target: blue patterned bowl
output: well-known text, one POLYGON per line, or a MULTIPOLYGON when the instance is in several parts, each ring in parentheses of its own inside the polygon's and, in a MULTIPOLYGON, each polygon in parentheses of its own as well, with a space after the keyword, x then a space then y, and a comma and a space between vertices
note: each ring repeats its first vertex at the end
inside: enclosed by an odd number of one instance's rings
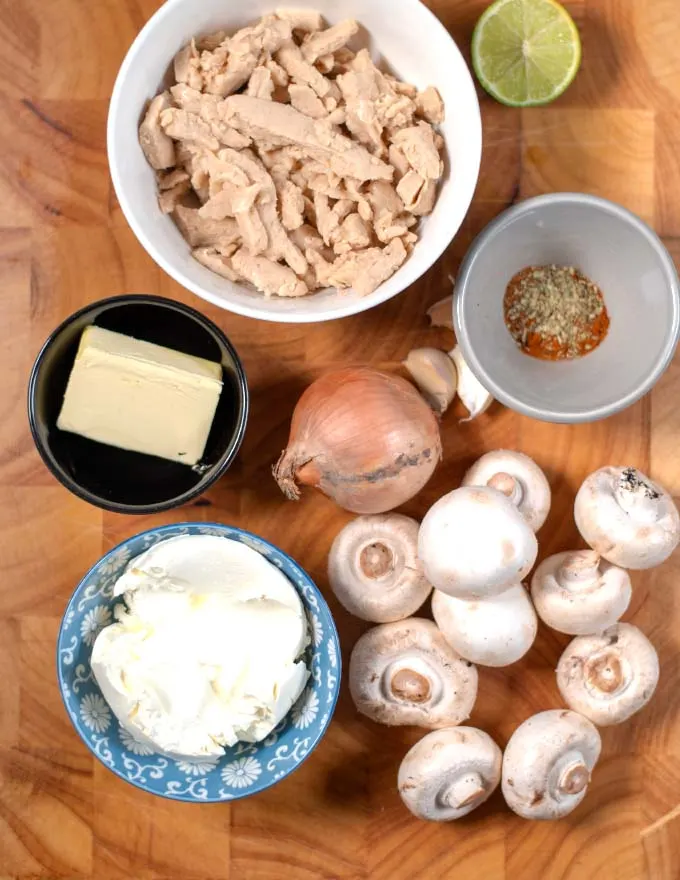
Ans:
POLYGON ((286 554, 264 540, 237 528, 219 524, 186 523, 157 528, 137 535, 114 548, 93 567, 75 590, 61 623, 57 647, 58 684, 71 721, 86 745, 100 761, 123 779, 148 792, 176 800, 201 803, 230 801, 263 791, 296 769, 319 743, 330 722, 339 694, 341 665, 337 631, 326 601, 307 574, 286 554), (211 534, 238 541, 258 552, 283 572, 298 591, 308 617, 312 639, 307 658, 311 676, 306 689, 286 717, 264 741, 254 744, 238 743, 219 759, 173 760, 138 742, 118 724, 91 673, 90 658, 92 647, 99 630, 113 621, 113 606, 122 600, 112 598, 113 586, 129 561, 160 541, 185 534, 211 534))

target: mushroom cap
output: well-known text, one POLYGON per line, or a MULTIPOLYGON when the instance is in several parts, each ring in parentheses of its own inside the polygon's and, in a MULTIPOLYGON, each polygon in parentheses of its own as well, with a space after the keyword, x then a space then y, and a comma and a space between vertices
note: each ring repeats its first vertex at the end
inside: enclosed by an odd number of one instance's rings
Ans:
POLYGON ((337 598, 347 611, 361 619, 380 623, 396 621, 415 614, 433 589, 422 572, 422 567, 417 557, 418 521, 400 514, 391 514, 361 516, 348 523, 337 535, 331 547, 328 562, 328 573, 330 585, 337 598))
POLYGON ((558 819, 570 813, 584 799, 592 771, 600 755, 601 739, 596 727, 585 717, 569 710, 548 710, 537 714, 524 721, 513 733, 504 752, 502 772, 502 791, 508 806, 517 814, 528 819, 558 819))
POLYGON ((459 598, 481 598, 499 594, 509 586, 519 581, 531 570, 538 552, 537 540, 533 531, 511 501, 500 492, 492 488, 467 486, 457 489, 444 496, 432 506, 421 523, 418 542, 418 555, 423 564, 425 575, 435 588, 459 598))
POLYGON ((486 732, 470 727, 456 727, 433 731, 426 735, 410 749, 401 763, 398 774, 398 790, 405 805, 417 817, 434 821, 451 821, 466 815, 487 800, 501 780, 502 750, 486 732))
POLYGON ((469 717, 476 699, 478 678, 476 668, 453 651, 433 621, 416 618, 376 626, 359 638, 352 652, 349 667, 349 689, 357 710, 376 722, 392 726, 413 725, 432 729, 458 725, 469 717))
POLYGON ((460 655, 476 664, 494 667, 506 666, 517 661, 531 648, 537 633, 537 617, 523 584, 514 584, 499 595, 477 600, 458 599, 435 589, 432 599, 432 612, 435 620, 447 641, 460 655))
POLYGON ((617 623, 600 635, 581 636, 573 639, 562 654, 557 667, 557 684, 564 700, 571 708, 585 716, 598 726, 608 726, 622 723, 646 705, 654 693, 659 677, 659 663, 656 651, 651 643, 638 628, 630 624, 617 623))
POLYGON ((585 635, 600 632, 618 621, 628 607, 632 593, 630 577, 627 572, 603 560, 593 550, 580 550, 552 555, 541 562, 534 573, 531 583, 531 594, 536 611, 543 622, 558 632, 574 635, 585 635), (572 574, 568 579, 563 575, 563 566, 572 574))
POLYGON ((661 487, 635 468, 604 467, 587 477, 576 496, 574 512, 577 528, 586 542, 607 561, 627 569, 647 569, 659 564, 669 557, 680 541, 680 516, 671 496, 661 487))
MULTIPOLYGON (((516 481, 516 493, 511 497, 521 513, 534 532, 538 531, 544 523, 549 513, 551 501, 551 489, 545 474, 532 458, 520 452, 502 449, 485 453, 466 473, 462 482, 462 486, 485 486, 497 476, 505 475, 516 481)), ((512 483, 510 479, 508 491, 512 491, 512 483)), ((500 483, 494 487, 503 490, 500 483)))

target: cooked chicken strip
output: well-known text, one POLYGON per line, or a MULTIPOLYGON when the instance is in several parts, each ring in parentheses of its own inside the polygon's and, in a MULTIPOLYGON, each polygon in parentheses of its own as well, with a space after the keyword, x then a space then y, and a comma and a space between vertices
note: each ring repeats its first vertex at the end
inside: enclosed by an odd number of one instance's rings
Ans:
POLYGON ((277 213, 277 194, 274 182, 264 165, 252 152, 245 150, 239 152, 231 149, 220 150, 220 158, 230 161, 245 172, 253 183, 260 185, 261 191, 257 207, 269 240, 267 254, 273 260, 283 259, 298 275, 303 275, 308 267, 303 254, 290 240, 277 213))
POLYGON ((221 221, 214 221, 200 217, 198 209, 185 207, 180 204, 176 207, 173 217, 181 233, 192 248, 206 246, 221 249, 239 240, 241 236, 235 220, 228 219, 221 221))
POLYGON ((228 217, 236 217, 241 213, 246 213, 252 208, 260 191, 260 187, 256 184, 246 187, 236 186, 225 181, 218 192, 204 205, 199 210, 199 217, 217 220, 222 220, 228 217))
POLYGON ((323 251, 324 247, 323 239, 319 235, 315 228, 308 224, 304 224, 291 232, 290 236, 295 245, 304 253, 309 249, 319 251, 323 251))
POLYGON ((282 223, 285 229, 290 231, 298 228, 304 223, 304 200, 302 190, 291 181, 287 180, 282 183, 277 189, 280 198, 282 223))
POLYGON ((331 52, 330 54, 319 57, 315 64, 317 68, 322 74, 327 75, 333 71, 335 67, 335 56, 331 52))
POLYGON ((317 252, 310 249, 306 256, 314 268, 319 282, 325 286, 352 287, 359 295, 366 295, 372 292, 396 271, 406 258, 407 254, 404 243, 396 237, 385 249, 374 247, 359 251, 353 251, 339 257, 333 263, 329 263, 317 252))
POLYGON ((410 166, 403 152, 398 146, 391 144, 388 151, 388 157, 390 164, 395 168, 397 178, 403 177, 410 170, 410 166))
POLYGON ((208 150, 216 151, 221 144, 212 132, 210 125, 203 120, 196 114, 175 108, 170 108, 162 111, 160 119, 163 129, 168 136, 176 140, 189 141, 208 150))
POLYGON ((254 70, 251 76, 246 90, 246 94, 260 99, 271 100, 275 87, 271 72, 266 66, 257 66, 254 70))
POLYGON ((231 265, 239 274, 267 296, 276 295, 284 297, 295 297, 304 295, 309 292, 306 284, 290 269, 264 257, 249 254, 244 248, 235 253, 231 259, 231 265))
POLYGON ((157 174, 158 187, 161 192, 172 189, 179 184, 185 181, 190 182, 190 176, 187 171, 181 168, 176 168, 169 171, 162 171, 157 174))
POLYGON ((264 63, 264 66, 271 72, 273 84, 277 87, 284 88, 288 86, 290 78, 285 69, 272 58, 268 57, 264 63))
POLYGON ((410 211, 412 206, 415 202, 426 180, 415 171, 410 169, 399 182, 396 189, 397 194, 403 203, 406 209, 410 211))
POLYGON ((207 92, 224 96, 230 95, 245 84, 255 69, 263 52, 274 53, 285 43, 291 39, 292 30, 289 23, 270 17, 269 21, 264 19, 253 27, 244 28, 236 34, 224 45, 228 52, 226 67, 219 72, 211 71, 207 78, 207 92))
POLYGON ((269 246, 269 237, 261 217, 256 207, 252 206, 249 210, 237 214, 235 218, 242 237, 244 244, 252 254, 257 255, 261 254, 267 251, 269 246))
POLYGON ((323 120, 312 120, 292 107, 264 101, 244 95, 233 95, 225 100, 223 107, 226 120, 242 133, 252 137, 258 136, 278 141, 283 145, 292 144, 301 146, 313 157, 325 162, 340 178, 349 176, 360 180, 381 179, 392 180, 393 169, 341 134, 323 120))
POLYGON ((434 131, 429 123, 421 121, 417 125, 405 128, 393 135, 392 143, 401 149, 412 168, 419 173, 422 178, 436 180, 440 178, 443 172, 443 164, 439 156, 434 140, 434 131))
POLYGON ((359 30, 359 24, 354 19, 347 19, 327 29, 306 37, 302 45, 302 54, 306 61, 313 64, 320 57, 336 51, 344 47, 347 43, 359 30))
POLYGON ((343 220, 338 229, 335 239, 333 247, 336 254, 341 255, 353 250, 359 250, 368 247, 371 243, 371 231, 367 223, 356 212, 350 214, 343 220))
POLYGON ((444 120, 445 115, 444 108, 444 104, 438 91, 434 87, 430 86, 417 95, 416 100, 416 106, 418 114, 428 122, 432 124, 441 124, 444 120))
POLYGON ((327 96, 330 89, 330 82, 311 64, 304 59, 300 49, 291 39, 283 45, 276 55, 276 59, 289 76, 298 82, 308 84, 321 97, 327 96))
POLYGON ((229 259, 221 254, 213 248, 205 247, 193 249, 192 255, 196 260, 207 268, 221 276, 235 283, 242 281, 242 279, 232 267, 229 259))
POLYGON ((275 15, 279 18, 289 22, 293 29, 311 33, 321 30, 323 26, 323 20, 322 15, 318 12, 313 10, 293 8, 281 8, 275 10, 275 15))
POLYGON ((172 106, 171 97, 168 92, 163 92, 151 101, 144 119, 139 128, 139 142, 147 160, 153 169, 161 170, 173 167, 176 163, 175 147, 173 141, 163 129, 161 123, 162 113, 172 106))
POLYGON ((159 192, 158 203, 163 214, 172 214, 182 197, 192 188, 188 178, 177 183, 172 187, 166 189, 159 192))
POLYGON ((384 181, 373 181, 368 186, 367 198, 373 209, 373 213, 375 217, 380 217, 383 213, 388 212, 394 215, 400 214, 404 209, 404 203, 398 192, 392 185, 384 181))
POLYGON ((312 88, 305 84, 298 84, 292 83, 288 89, 292 106, 297 110, 306 115, 313 118, 323 118, 327 116, 327 111, 324 105, 312 88))
POLYGON ((192 39, 190 43, 178 52, 174 59, 174 68, 175 78, 178 83, 185 83, 194 89, 200 90, 203 85, 203 78, 201 73, 199 61, 200 57, 195 41, 192 39))

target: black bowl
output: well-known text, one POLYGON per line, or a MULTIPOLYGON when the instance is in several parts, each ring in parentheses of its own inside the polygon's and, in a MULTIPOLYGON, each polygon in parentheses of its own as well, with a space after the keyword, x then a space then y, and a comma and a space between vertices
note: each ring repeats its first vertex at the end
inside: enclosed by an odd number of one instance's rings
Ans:
POLYGON ((28 408, 31 430, 38 450, 48 468, 67 489, 96 506, 119 513, 140 514, 155 513, 179 506, 201 494, 225 472, 235 457, 244 437, 249 405, 249 393, 244 369, 232 344, 217 326, 194 309, 161 297, 141 295, 126 295, 98 301, 73 314, 54 331, 43 346, 34 364, 29 381, 28 408), (222 364, 224 385, 202 460, 195 468, 153 456, 123 450, 59 430, 56 424, 82 333, 86 327, 92 324, 222 364))

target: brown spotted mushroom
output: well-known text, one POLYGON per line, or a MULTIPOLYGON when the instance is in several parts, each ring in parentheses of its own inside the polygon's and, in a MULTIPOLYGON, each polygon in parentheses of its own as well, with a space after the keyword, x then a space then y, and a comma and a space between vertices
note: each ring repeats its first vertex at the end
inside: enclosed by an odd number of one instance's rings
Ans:
POLYGON ((557 683, 561 694, 568 706, 585 716, 598 726, 609 726, 624 722, 648 703, 656 688, 659 676, 659 663, 657 654, 652 644, 638 628, 630 624, 617 623, 600 635, 581 636, 572 640, 560 658, 557 669, 557 683))
POLYGON ((416 618, 375 626, 359 638, 352 652, 349 668, 349 689, 357 710, 376 722, 392 726, 411 725, 434 729, 458 725, 470 716, 477 694, 477 670, 472 664, 457 655, 432 621, 416 618))
POLYGON ((499 784, 501 775, 502 753, 499 747, 486 732, 470 727, 454 727, 431 732, 414 745, 404 757, 398 772, 398 790, 405 805, 417 817, 433 821, 451 821, 466 815, 485 802, 499 784))
POLYGON ((563 818, 578 806, 585 796, 592 772, 600 756, 601 740, 597 729, 587 718, 569 710, 549 710, 538 713, 525 721, 513 732, 504 752, 502 772, 502 791, 508 806, 522 818, 545 820, 563 818))
POLYGON ((680 541, 680 516, 671 496, 660 486, 633 467, 603 467, 586 478, 577 495, 574 508, 576 524, 584 540, 607 561, 627 569, 646 569, 661 564, 670 556, 680 541))

